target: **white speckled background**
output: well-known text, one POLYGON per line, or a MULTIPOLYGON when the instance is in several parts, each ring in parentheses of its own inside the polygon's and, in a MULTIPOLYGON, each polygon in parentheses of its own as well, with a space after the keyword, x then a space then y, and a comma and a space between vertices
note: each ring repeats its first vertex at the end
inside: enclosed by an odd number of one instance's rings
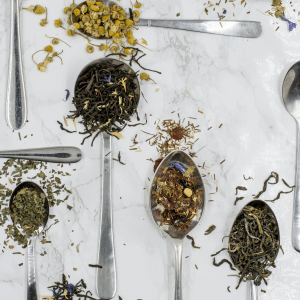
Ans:
MULTIPOLYGON (((201 132, 195 150, 202 149, 195 160, 198 165, 204 164, 209 167, 200 172, 204 174, 215 174, 216 180, 204 176, 207 200, 205 214, 200 224, 191 233, 201 250, 192 248, 189 240, 184 241, 183 260, 183 299, 246 299, 246 283, 236 291, 237 278, 225 276, 233 273, 226 264, 218 268, 213 266, 210 255, 226 245, 226 239, 222 244, 222 237, 228 234, 235 216, 245 203, 252 199, 251 195, 258 192, 271 171, 275 171, 289 183, 293 184, 295 171, 296 123, 285 109, 281 99, 281 85, 285 74, 291 65, 300 59, 300 26, 290 34, 285 22, 261 14, 257 9, 263 12, 270 8, 271 0, 249 1, 245 8, 236 3, 236 8, 223 0, 216 11, 221 12, 223 7, 227 9, 227 19, 261 21, 265 33, 258 39, 251 40, 163 29, 141 28, 134 34, 138 38, 145 38, 153 51, 146 51, 147 55, 141 62, 144 66, 162 71, 162 75, 150 74, 157 84, 142 83, 142 90, 148 103, 141 98, 139 109, 140 116, 148 113, 148 125, 124 129, 125 140, 113 140, 113 158, 120 149, 125 166, 113 161, 113 181, 114 225, 117 274, 117 294, 125 300, 172 300, 174 290, 174 258, 172 242, 156 228, 147 209, 150 183, 153 173, 153 165, 147 158, 157 159, 157 151, 144 142, 149 136, 140 131, 155 132, 155 119, 177 118, 171 111, 179 109, 180 118, 196 117, 195 123, 200 125, 201 132), (234 206, 235 188, 239 185, 246 185, 249 191, 239 193, 247 197, 234 206), (135 133, 142 152, 128 151, 135 133), (204 236, 204 232, 212 223, 218 227, 211 235, 204 236), (243 181, 243 174, 254 177, 254 181, 243 181), (218 193, 211 195, 218 186, 218 193), (227 286, 231 287, 231 294, 227 290, 227 286)), ((5 124, 5 100, 9 39, 9 0, 0 1, 0 97, 2 105, 0 123, 1 149, 11 149, 66 145, 80 146, 84 154, 83 160, 75 166, 65 166, 64 170, 78 169, 65 182, 72 190, 73 194, 67 202, 74 207, 70 212, 64 204, 51 210, 61 221, 49 231, 50 244, 37 243, 37 254, 46 250, 48 254, 44 256, 37 255, 39 295, 51 295, 46 287, 59 280, 63 272, 71 277, 70 282, 75 283, 83 277, 95 296, 95 270, 87 266, 96 262, 98 248, 100 191, 100 138, 90 148, 90 139, 81 147, 82 136, 61 131, 56 121, 64 118, 73 107, 71 101, 63 102, 66 89, 70 89, 72 98, 76 77, 85 64, 105 54, 96 50, 92 55, 85 52, 86 41, 78 36, 70 39, 62 29, 56 29, 53 24, 55 18, 65 18, 61 10, 72 1, 23 1, 22 5, 40 4, 47 7, 49 24, 43 28, 38 25, 42 17, 25 11, 21 11, 23 56, 28 103, 28 123, 20 132, 22 137, 28 135, 27 139, 19 140, 18 133, 13 131, 5 124), (72 49, 63 44, 55 46, 56 51, 63 49, 64 66, 57 60, 50 65, 46 73, 39 73, 30 56, 50 43, 45 34, 58 37, 69 43, 72 49), (75 251, 78 243, 80 252, 75 251)), ((281 241, 285 254, 279 253, 275 269, 267 287, 261 287, 268 292, 259 296, 263 300, 298 299, 300 291, 300 255, 291 246, 291 229, 293 194, 285 194, 272 205, 280 225, 281 241)), ((142 17, 174 19, 179 11, 181 19, 217 19, 217 14, 210 9, 208 17, 204 11, 204 0, 150 0, 143 2, 142 17)), ((16 247, 0 255, 0 281, 1 299, 25 299, 26 280, 25 265, 25 256, 12 255, 13 250, 25 253, 23 249, 16 247)), ((271 199, 286 188, 282 183, 269 187, 261 199, 271 199)), ((293 1, 295 13, 289 5, 285 16, 297 21, 300 1, 293 1)), ((36 56, 37 61, 44 60, 44 52, 36 56)), ((127 8, 131 2, 122 0, 120 4, 127 8)), ((224 251, 216 260, 229 257, 224 251)), ((4 230, 0 229, 0 238, 3 246, 4 230)))

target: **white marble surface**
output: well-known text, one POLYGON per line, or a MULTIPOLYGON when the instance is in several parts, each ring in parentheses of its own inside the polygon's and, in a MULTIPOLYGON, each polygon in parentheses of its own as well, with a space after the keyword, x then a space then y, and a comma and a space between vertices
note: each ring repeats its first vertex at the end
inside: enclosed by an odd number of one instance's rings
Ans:
MULTIPOLYGON (((204 176, 207 202, 205 214, 200 224, 191 233, 201 250, 192 248, 189 240, 184 240, 183 261, 183 299, 246 299, 247 290, 245 283, 236 291, 237 278, 225 276, 232 273, 228 266, 214 267, 210 255, 227 244, 222 242, 222 237, 228 234, 235 216, 252 195, 260 190, 264 181, 271 171, 275 171, 291 185, 294 181, 296 134, 295 122, 285 109, 281 99, 281 85, 285 74, 291 65, 300 59, 300 26, 292 32, 288 32, 286 23, 278 21, 280 28, 275 32, 277 26, 275 19, 262 14, 256 10, 265 11, 270 8, 271 0, 249 1, 245 9, 236 3, 235 11, 231 3, 224 4, 223 0, 218 11, 225 7, 228 11, 228 19, 257 20, 263 24, 264 34, 259 39, 251 40, 161 29, 141 28, 135 35, 148 41, 150 50, 142 61, 144 65, 162 71, 162 75, 150 74, 158 84, 142 83, 142 90, 148 103, 141 98, 139 112, 141 116, 146 112, 151 115, 147 126, 127 128, 124 132, 125 139, 113 142, 113 157, 121 150, 125 166, 113 161, 113 192, 115 247, 117 271, 117 292, 123 299, 164 300, 173 300, 174 278, 174 258, 172 242, 154 226, 148 210, 149 179, 153 176, 153 164, 147 158, 157 159, 156 149, 143 142, 149 137, 140 130, 155 132, 155 118, 177 117, 171 111, 179 109, 181 118, 196 117, 201 130, 195 149, 203 148, 195 159, 197 164, 211 167, 200 172, 215 174, 216 180, 204 176), (248 197, 234 206, 235 188, 239 185, 246 185, 249 191, 242 193, 248 197), (131 140, 136 134, 142 152, 129 151, 131 140), (211 235, 204 236, 204 232, 212 223, 218 227, 211 235), (254 181, 243 182, 243 174, 254 177, 254 181), (219 191, 214 195, 209 194, 215 192, 217 185, 219 191), (227 286, 231 287, 231 294, 227 290, 227 286), (198 113, 198 108, 205 113, 198 113)), ((25 11, 21 11, 22 29, 22 44, 28 104, 28 123, 20 132, 22 136, 28 135, 27 139, 19 140, 18 133, 13 131, 5 124, 5 98, 8 55, 9 29, 9 0, 1 0, 0 6, 0 96, 2 105, 0 123, 1 149, 9 149, 65 145, 79 146, 84 154, 83 160, 75 166, 65 167, 65 170, 78 169, 65 183, 72 189, 73 195, 68 202, 75 208, 71 212, 63 205, 52 209, 51 213, 57 215, 60 222, 49 231, 50 244, 37 244, 37 253, 45 249, 49 255, 37 257, 39 295, 51 295, 45 288, 60 279, 63 272, 71 276, 70 282, 75 283, 81 278, 85 278, 88 286, 95 296, 95 270, 88 267, 88 263, 96 263, 98 245, 100 190, 100 147, 101 139, 97 139, 92 149, 89 140, 83 146, 79 145, 83 136, 75 134, 71 135, 61 131, 55 121, 62 120, 73 107, 71 101, 63 102, 65 88, 71 89, 71 97, 77 75, 85 64, 105 54, 97 50, 92 54, 85 53, 85 42, 81 37, 69 38, 64 31, 53 26, 54 18, 65 18, 61 10, 72 1, 23 1, 22 5, 40 4, 47 6, 49 23, 45 28, 39 26, 40 17, 25 11), (31 54, 51 43, 44 35, 60 37, 72 45, 72 49, 61 43, 54 49, 63 51, 64 66, 57 59, 45 73, 41 74, 31 60, 31 54), (80 252, 76 253, 76 244, 80 244, 80 252)), ((291 246, 291 230, 293 194, 286 194, 272 205, 280 225, 281 241, 285 254, 279 253, 275 269, 264 294, 260 293, 260 299, 298 299, 300 291, 300 255, 291 246)), ((205 15, 203 4, 207 1, 186 0, 164 1, 151 0, 143 2, 142 17, 174 19, 179 11, 182 19, 194 18, 217 19, 216 12, 205 15)), ((14 255, 6 251, 1 257, 0 281, 1 299, 25 299, 26 278, 25 267, 25 257, 14 255), (18 266, 23 261, 24 266, 18 266)), ((269 188, 261 199, 274 198, 285 186, 281 183, 269 188)), ((300 1, 294 3, 295 13, 289 6, 286 16, 297 19, 300 1)), ((221 253, 217 259, 228 258, 227 253, 221 253)), ((121 4, 126 8, 130 3, 122 0, 121 4)), ((0 229, 1 245, 5 233, 0 229)), ((35 57, 42 60, 45 54, 35 57)))

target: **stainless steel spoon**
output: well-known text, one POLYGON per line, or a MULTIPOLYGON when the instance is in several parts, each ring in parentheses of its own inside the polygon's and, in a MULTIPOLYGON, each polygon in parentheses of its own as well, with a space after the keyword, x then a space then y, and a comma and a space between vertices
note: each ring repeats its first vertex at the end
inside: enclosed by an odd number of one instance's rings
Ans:
MULTIPOLYGON (((49 214, 49 205, 48 200, 46 197, 44 207, 46 211, 46 216, 40 225, 37 234, 28 239, 27 248, 28 265, 27 270, 27 300, 38 300, 37 288, 36 279, 36 273, 35 250, 35 245, 38 235, 42 232, 46 225, 48 220, 49 214)), ((20 190, 25 187, 31 187, 40 192, 46 195, 40 186, 33 182, 27 181, 18 185, 13 192, 9 204, 11 214, 12 212, 12 205, 13 199, 20 190)), ((11 222, 14 222, 13 218, 11 222)), ((22 233, 21 229, 20 231, 21 235, 22 233)))
MULTIPOLYGON (((116 271, 114 249, 112 211, 111 182, 111 163, 112 159, 111 152, 112 149, 111 144, 111 135, 105 132, 102 132, 103 143, 102 150, 102 160, 103 158, 102 171, 101 201, 100 208, 100 236, 99 241, 98 264, 102 266, 102 268, 97 268, 96 273, 96 289, 98 296, 102 299, 109 299, 113 298, 116 292, 116 271)), ((107 64, 107 62, 117 65, 123 63, 125 70, 134 74, 135 74, 134 70, 126 64, 116 59, 107 58, 104 58, 93 61, 83 68, 78 77, 75 86, 75 92, 76 90, 77 82, 82 75, 89 70, 99 64, 107 64)), ((140 97, 140 86, 137 76, 134 81, 137 86, 136 94, 138 97, 138 102, 140 97)))
POLYGON ((199 223, 203 214, 205 206, 205 192, 203 182, 200 174, 197 167, 191 157, 182 151, 177 150, 171 153, 166 157, 164 159, 160 164, 154 175, 154 180, 153 178, 150 194, 150 207, 154 221, 160 230, 161 230, 168 234, 172 239, 174 243, 175 251, 175 300, 182 300, 182 256, 183 240, 186 235, 199 223), (182 165, 186 167, 196 167, 193 174, 196 179, 196 184, 199 188, 202 202, 199 206, 197 214, 193 219, 188 229, 183 229, 179 230, 171 226, 167 225, 160 225, 162 217, 158 210, 154 209, 156 205, 156 200, 154 196, 152 196, 152 191, 156 188, 156 184, 157 178, 161 176, 164 170, 173 162, 178 162, 182 165))
POLYGON ((75 163, 81 160, 82 156, 81 150, 75 147, 49 147, 47 148, 36 148, 30 149, 14 150, 10 150, 0 151, 0 158, 5 158, 24 159, 29 160, 49 162, 60 163, 75 163))
POLYGON ((297 130, 296 170, 295 181, 296 188, 295 189, 295 193, 293 209, 292 234, 292 244, 296 251, 300 252, 300 62, 297 62, 290 68, 285 77, 283 82, 282 91, 282 95, 283 101, 287 110, 294 118, 296 122, 297 130))
MULTIPOLYGON (((160 20, 140 19, 138 23, 135 24, 135 26, 148 26, 165 28, 176 29, 206 33, 214 34, 247 38, 258 38, 263 32, 262 28, 261 23, 253 21, 226 21, 212 20, 208 21, 204 20, 160 20)), ((111 0, 102 0, 102 4, 106 6, 111 6, 118 3, 111 0)), ((108 39, 105 37, 94 38, 90 35, 85 34, 82 29, 79 29, 80 32, 91 38, 98 39, 108 39)), ((77 17, 72 13, 72 21, 74 24, 77 20, 77 17)), ((85 3, 85 1, 76 6, 80 6, 85 3)))
MULTIPOLYGON (((246 206, 252 206, 256 208, 258 208, 267 209, 269 213, 271 213, 274 217, 279 232, 279 227, 278 222, 275 215, 273 211, 267 203, 261 200, 252 200, 244 206, 238 214, 233 223, 232 228, 235 223, 237 219, 240 215, 245 207, 246 206)), ((249 280, 250 290, 250 296, 249 300, 258 300, 258 285, 257 287, 254 283, 254 280, 249 280)), ((274 262, 278 254, 279 250, 279 247, 278 250, 274 259, 274 262)), ((278 233, 279 237, 279 245, 280 243, 280 232, 278 233)), ((233 261, 231 252, 229 254, 230 256, 232 261, 233 261)))
POLYGON ((21 128, 25 123, 27 119, 27 107, 22 65, 21 41, 20 36, 20 27, 19 0, 10 0, 11 4, 11 11, 10 34, 10 45, 9 64, 7 85, 6 102, 6 116, 7 124, 13 129, 17 130, 21 128))

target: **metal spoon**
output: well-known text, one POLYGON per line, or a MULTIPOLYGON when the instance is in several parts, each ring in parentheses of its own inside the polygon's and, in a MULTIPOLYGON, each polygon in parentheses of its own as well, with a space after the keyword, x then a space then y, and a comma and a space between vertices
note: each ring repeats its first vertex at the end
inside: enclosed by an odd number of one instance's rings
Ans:
MULTIPOLYGON (((274 217, 277 226, 279 231, 279 227, 278 222, 275 215, 273 211, 267 203, 261 200, 254 200, 252 201, 251 201, 244 206, 238 214, 233 223, 231 231, 232 231, 233 227, 233 226, 245 207, 246 206, 252 206, 256 208, 267 209, 274 217)), ((250 290, 250 296, 249 300, 258 300, 258 285, 257 287, 254 283, 254 280, 249 280, 250 290)), ((276 255, 274 259, 274 262, 278 254, 279 250, 279 247, 276 254, 276 255)), ((281 232, 278 232, 279 238, 278 236, 279 242, 280 245, 280 233, 281 232)), ((232 254, 233 253, 229 253, 230 256, 233 263, 232 254)))
POLYGON ((81 150, 75 147, 49 147, 47 148, 38 148, 30 149, 14 150, 10 150, 0 151, 0 158, 5 158, 24 159, 29 160, 49 162, 60 163, 75 163, 81 160, 82 156, 81 150))
MULTIPOLYGON (((253 21, 224 21, 214 20, 210 21, 200 20, 160 20, 140 19, 138 23, 135 24, 135 26, 147 26, 167 28, 184 30, 191 31, 214 34, 247 38, 258 38, 263 32, 262 28, 261 23, 253 21)), ((102 0, 102 4, 106 6, 111 6, 118 3, 111 0, 102 0)), ((107 39, 106 37, 102 37, 96 38, 84 33, 82 29, 79 29, 80 32, 91 38, 98 39, 107 39)), ((79 19, 72 13, 72 17, 71 19, 73 24, 79 19)), ((85 1, 77 5, 74 9, 86 3, 85 1)))
POLYGON ((155 173, 150 193, 150 207, 154 221, 160 230, 164 231, 166 233, 173 239, 175 250, 175 300, 182 300, 182 256, 183 240, 186 235, 198 224, 203 214, 205 205, 205 194, 203 182, 200 174, 197 167, 191 157, 182 151, 177 150, 171 153, 162 161, 155 173), (189 166, 196 167, 193 174, 196 179, 196 184, 199 188, 200 192, 200 198, 202 199, 202 203, 199 206, 197 214, 193 219, 188 229, 183 229, 179 230, 171 226, 167 225, 161 225, 160 227, 162 216, 156 209, 152 209, 157 205, 156 200, 154 196, 152 196, 152 191, 156 189, 156 182, 157 178, 161 176, 164 170, 173 162, 178 162, 184 166, 189 167, 189 166))
POLYGON ((296 158, 297 156, 296 165, 295 195, 293 209, 292 234, 292 244, 296 251, 300 252, 300 62, 297 62, 290 68, 285 77, 283 82, 282 91, 282 95, 283 101, 287 110, 294 118, 296 122, 297 130, 297 147, 296 158))
MULTIPOLYGON (((38 300, 36 281, 36 270, 35 253, 35 243, 38 236, 44 229, 48 220, 49 214, 49 205, 48 200, 46 197, 44 207, 46 211, 46 216, 40 225, 37 234, 32 236, 28 239, 27 248, 28 265, 27 280, 27 300, 38 300)), ((40 186, 33 182, 27 181, 18 185, 13 192, 9 204, 11 214, 12 212, 12 205, 13 199, 20 190, 25 187, 30 187, 46 195, 40 186)), ((13 224, 14 222, 13 218, 12 220, 13 224)), ((22 234, 22 231, 19 232, 22 234)))
MULTIPOLYGON (((96 273, 96 289, 98 296, 102 299, 109 299, 113 298, 116 292, 116 273, 113 236, 112 211, 111 186, 111 163, 112 159, 111 152, 111 135, 105 132, 102 132, 103 143, 102 150, 103 161, 102 168, 102 184, 101 188, 102 197, 100 207, 101 207, 100 214, 100 236, 99 241, 98 264, 102 266, 102 268, 97 268, 96 273)), ((135 74, 134 70, 126 64, 117 59, 103 58, 94 61, 85 66, 78 76, 75 86, 75 92, 76 90, 77 82, 82 75, 89 70, 99 64, 106 64, 109 62, 118 65, 122 62, 124 65, 124 69, 134 74, 135 74)), ((137 76, 134 80, 137 87, 136 95, 138 96, 138 102, 140 97, 140 86, 137 76)))
POLYGON ((21 128, 25 123, 27 118, 27 107, 25 89, 22 66, 21 39, 20 41, 20 29, 19 0, 11 0, 11 11, 10 34, 10 51, 9 60, 8 79, 7 83, 6 106, 6 116, 7 124, 13 129, 17 130, 21 128))

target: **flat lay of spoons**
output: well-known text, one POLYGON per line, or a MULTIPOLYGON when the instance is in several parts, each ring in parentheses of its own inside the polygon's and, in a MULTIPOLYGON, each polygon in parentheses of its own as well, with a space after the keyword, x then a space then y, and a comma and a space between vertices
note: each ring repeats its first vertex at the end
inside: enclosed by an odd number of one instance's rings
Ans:
MULTIPOLYGON (((48 200, 45 196, 44 208, 46 212, 46 215, 39 227, 36 235, 32 235, 28 240, 27 247, 27 265, 28 263, 27 272, 27 300, 38 300, 37 287, 37 281, 36 264, 35 255, 36 257, 35 246, 36 240, 38 236, 44 229, 47 223, 49 215, 49 205, 48 200)), ((34 189, 40 193, 45 194, 40 186, 35 183, 27 181, 18 185, 13 192, 9 204, 11 216, 13 213, 13 200, 17 193, 21 191, 25 187, 34 189)), ((19 231, 22 235, 24 233, 21 228, 19 231)), ((14 224, 14 220, 12 217, 12 221, 14 224)))
MULTIPOLYGON (((206 33, 214 34, 247 38, 258 38, 263 32, 262 28, 261 23, 253 21, 230 21, 208 20, 210 21, 202 20, 160 20, 140 19, 138 23, 135 24, 135 26, 142 26, 157 27, 175 29, 206 33), (222 25, 221 27, 220 22, 222 25)), ((111 6, 118 3, 111 0, 102 0, 102 4, 106 6, 111 6)), ((102 37, 96 38, 91 36, 84 33, 82 29, 78 30, 83 34, 84 34, 90 38, 99 39, 107 39, 106 37, 102 37)), ((71 18, 73 25, 78 19, 73 12, 71 18)), ((79 4, 73 9, 75 9, 80 6, 87 2, 83 2, 79 4)))
MULTIPOLYGON (((239 218, 243 213, 243 209, 247 206, 251 206, 258 209, 259 207, 261 210, 265 210, 271 215, 272 215, 276 223, 275 226, 277 227, 278 231, 278 236, 279 244, 280 246, 280 238, 279 227, 278 222, 275 215, 273 211, 267 203, 261 200, 253 200, 246 204, 237 215, 233 223, 231 231, 229 236, 231 236, 233 231, 234 226, 238 220, 239 218)), ((255 285, 254 280, 248 280, 249 282, 250 287, 249 300, 258 300, 258 287, 259 286, 255 285)), ((236 260, 237 259, 234 259, 235 252, 229 252, 230 257, 234 265, 236 260)), ((279 246, 277 251, 272 258, 275 261, 279 251, 279 246)), ((229 245, 227 249, 230 249, 229 245)))
POLYGON ((292 244, 296 251, 300 252, 300 62, 297 62, 289 69, 284 79, 282 89, 282 98, 284 103, 287 110, 294 118, 296 122, 297 130, 297 138, 296 142, 297 144, 296 157, 295 192, 293 210, 292 233, 292 244))
POLYGON ((12 129, 17 130, 24 126, 27 119, 27 108, 25 88, 23 73, 22 60, 21 46, 20 31, 20 25, 19 0, 11 0, 10 33, 10 46, 9 59, 8 78, 7 82, 6 105, 6 117, 7 123, 12 129))
POLYGON ((150 193, 150 207, 154 221, 160 230, 164 231, 167 235, 171 237, 174 243, 175 251, 175 300, 182 300, 182 260, 183 240, 189 232, 197 226, 201 219, 203 215, 205 206, 205 194, 203 182, 200 174, 197 167, 191 157, 182 151, 177 150, 167 155, 164 159, 160 164, 155 173, 150 193), (173 163, 178 163, 187 170, 189 166, 194 168, 193 174, 196 179, 196 185, 200 192, 199 196, 202 201, 198 208, 197 214, 193 218, 190 224, 187 229, 183 228, 176 228, 172 226, 163 224, 161 226, 162 217, 160 213, 155 208, 157 205, 155 197, 152 195, 152 191, 157 188, 156 187, 157 178, 161 177, 165 169, 173 163))

